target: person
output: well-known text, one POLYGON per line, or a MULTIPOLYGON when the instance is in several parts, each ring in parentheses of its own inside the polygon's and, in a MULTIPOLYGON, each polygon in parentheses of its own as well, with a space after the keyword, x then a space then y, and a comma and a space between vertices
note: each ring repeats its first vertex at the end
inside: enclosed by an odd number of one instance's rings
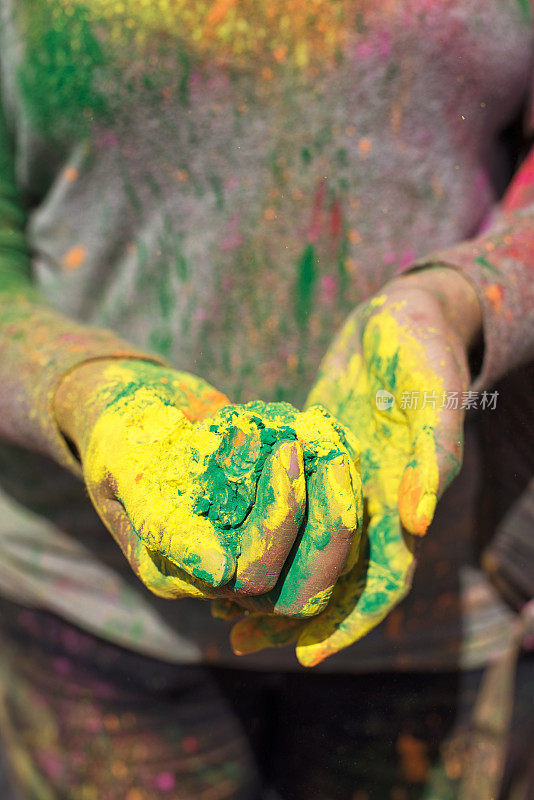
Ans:
MULTIPOLYGON (((490 718, 502 734, 508 714, 515 720, 506 758, 468 728, 486 664, 520 647, 516 612, 532 598, 532 358, 534 354, 533 156, 521 161, 532 127, 519 128, 531 80, 532 30, 529 5, 518 0, 440 4, 425 0, 379 4, 341 0, 281 1, 6 0, 0 12, 1 117, 0 132, 0 453, 1 731, 13 785, 22 797, 115 800, 253 798, 376 800, 463 796, 488 798, 501 778, 503 798, 534 792, 531 754, 533 662, 527 653, 519 660, 514 710, 504 688, 490 718), (194 471, 188 441, 208 457, 216 434, 236 453, 231 414, 256 399, 303 408, 285 440, 278 426, 240 519, 243 555, 203 512, 184 517, 179 463, 194 471), (468 772, 479 747, 489 758, 474 784, 468 772), (297 433, 306 422, 311 440, 297 433)), ((246 418, 248 442, 267 424, 246 418)))

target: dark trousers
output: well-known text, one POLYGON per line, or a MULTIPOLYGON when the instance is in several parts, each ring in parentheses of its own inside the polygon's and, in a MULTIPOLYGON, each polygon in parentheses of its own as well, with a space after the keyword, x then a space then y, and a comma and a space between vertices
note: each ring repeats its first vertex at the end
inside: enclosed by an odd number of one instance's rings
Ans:
MULTIPOLYGON (((276 799, 307 800, 453 800, 462 767, 443 758, 449 739, 467 727, 480 680, 480 672, 353 675, 316 675, 312 672, 279 674, 167 664, 111 645, 48 613, 0 601, 0 729, 13 790, 23 800, 243 800, 276 799)), ((534 798, 534 658, 520 660, 516 693, 516 711, 502 796, 515 800, 511 787, 515 776, 521 774, 524 787, 530 782, 529 798, 534 798)))

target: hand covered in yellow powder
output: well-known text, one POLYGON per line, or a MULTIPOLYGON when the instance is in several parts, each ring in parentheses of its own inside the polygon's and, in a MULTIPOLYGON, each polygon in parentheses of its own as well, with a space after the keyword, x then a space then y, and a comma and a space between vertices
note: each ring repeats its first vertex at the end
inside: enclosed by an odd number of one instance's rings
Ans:
POLYGON ((226 597, 239 600, 246 608, 260 608, 279 613, 312 614, 324 607, 337 577, 357 548, 360 510, 360 478, 356 467, 357 445, 326 412, 318 409, 302 414, 287 404, 230 406, 228 399, 197 377, 140 361, 101 360, 82 365, 64 378, 54 398, 58 424, 78 450, 88 491, 96 510, 117 541, 138 577, 154 592, 162 596, 226 597), (324 569, 309 575, 306 569, 309 559, 324 563, 324 569), (299 534, 307 503, 307 482, 313 491, 303 532, 299 534), (268 596, 284 568, 283 588, 268 596))
POLYGON ((359 307, 347 322, 324 361, 308 402, 321 404, 360 439, 366 538, 358 563, 338 580, 326 611, 305 622, 254 614, 238 622, 231 633, 235 652, 245 653, 297 640, 297 657, 302 664, 310 667, 359 639, 376 626, 409 591, 415 562, 414 551, 416 537, 424 535, 432 519, 438 497, 459 470, 462 457, 463 420, 462 393, 468 386, 467 346, 477 334, 480 323, 480 312, 474 292, 462 276, 447 268, 438 268, 400 278, 385 288, 381 295, 359 307))
POLYGON ((65 377, 55 394, 54 408, 59 427, 77 449, 89 495, 99 515, 118 543, 137 576, 155 593, 167 597, 209 595, 210 584, 198 578, 209 578, 212 586, 224 582, 233 570, 233 565, 224 545, 208 525, 204 531, 199 530, 204 520, 195 516, 192 523, 198 523, 196 530, 177 502, 186 490, 191 472, 187 460, 191 453, 190 442, 197 424, 230 402, 225 396, 197 377, 145 362, 133 360, 103 359, 83 364, 65 377))

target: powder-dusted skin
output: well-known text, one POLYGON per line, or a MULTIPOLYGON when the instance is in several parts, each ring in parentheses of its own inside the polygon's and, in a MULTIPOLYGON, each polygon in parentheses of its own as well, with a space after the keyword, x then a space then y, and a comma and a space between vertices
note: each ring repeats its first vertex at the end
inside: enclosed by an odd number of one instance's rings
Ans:
MULTIPOLYGON (((131 526, 134 568, 152 590, 164 595, 213 596, 213 587, 223 586, 236 574, 235 588, 245 595, 262 594, 273 588, 284 560, 294 544, 308 496, 308 514, 302 539, 273 599, 267 603, 275 611, 309 616, 325 606, 340 568, 345 565, 352 540, 347 534, 333 574, 320 575, 317 587, 310 560, 314 550, 307 538, 312 530, 315 547, 322 551, 335 544, 341 530, 356 536, 360 514, 358 445, 354 438, 321 407, 316 406, 303 413, 286 403, 267 404, 257 400, 244 406, 223 406, 215 415, 191 422, 188 404, 178 407, 185 376, 152 366, 116 362, 105 370, 107 384, 99 392, 100 413, 81 440, 83 469, 91 495, 105 522, 110 523, 103 487, 108 487, 131 526), (287 517, 296 519, 284 543, 287 517), (287 497, 294 501, 294 507, 286 508, 287 497), (333 482, 325 478, 330 470, 333 482)), ((196 378, 189 376, 187 386, 191 389, 196 378)), ((118 517, 111 531, 117 536, 118 517)), ((199 381, 198 394, 205 388, 199 381)))
MULTIPOLYGON (((304 626, 291 622, 274 622, 268 618, 252 617, 236 624, 232 636, 233 645, 238 652, 248 652, 297 639, 297 657, 304 666, 312 666, 364 636, 405 596, 410 587, 414 566, 414 543, 410 535, 423 535, 431 522, 436 504, 439 485, 437 449, 440 445, 436 435, 444 412, 431 402, 415 411, 403 407, 400 398, 415 391, 426 392, 427 396, 442 397, 444 389, 443 380, 437 375, 424 342, 432 329, 416 331, 401 323, 403 303, 387 302, 385 297, 372 301, 365 314, 355 315, 347 323, 322 366, 319 378, 309 398, 310 403, 320 403, 333 412, 349 430, 357 430, 360 438, 363 491, 366 498, 369 517, 367 532, 368 549, 362 548, 359 562, 336 583, 327 610, 304 626), (378 409, 375 399, 378 391, 387 391, 395 401, 389 409, 378 409), (408 533, 401 530, 401 519, 408 533)), ((462 448, 449 456, 456 465, 450 476, 458 471, 462 448)), ((447 345, 443 343, 443 357, 447 357, 447 345)))
MULTIPOLYGON (((172 560, 179 557, 182 564, 193 567, 202 560, 199 554, 200 543, 213 531, 210 523, 192 511, 198 495, 198 480, 205 470, 205 461, 219 446, 221 437, 211 433, 205 425, 190 423, 182 412, 174 407, 155 402, 153 390, 136 387, 111 405, 99 418, 93 429, 84 464, 91 483, 99 484, 110 477, 116 486, 116 497, 123 505, 135 530, 149 548, 172 560)), ((217 582, 224 582, 227 577, 225 555, 214 549, 213 556, 217 561, 212 568, 210 577, 217 582)))

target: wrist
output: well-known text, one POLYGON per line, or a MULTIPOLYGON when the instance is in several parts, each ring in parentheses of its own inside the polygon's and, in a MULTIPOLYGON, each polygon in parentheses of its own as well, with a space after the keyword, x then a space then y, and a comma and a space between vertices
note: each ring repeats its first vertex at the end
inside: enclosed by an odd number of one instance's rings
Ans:
POLYGON ((460 271, 451 267, 438 265, 412 271, 396 279, 390 285, 394 291, 398 290, 415 289, 429 293, 439 303, 444 317, 464 345, 466 352, 470 350, 479 340, 482 332, 482 308, 474 287, 460 271))
POLYGON ((58 426, 64 436, 72 442, 79 451, 83 451, 86 436, 104 409, 119 399, 132 396, 138 390, 148 391, 153 402, 165 405, 172 405, 181 410, 190 421, 195 421, 214 414, 222 407, 229 404, 228 398, 216 390, 202 379, 194 375, 177 371, 141 358, 109 358, 103 357, 80 364, 64 375, 56 389, 53 400, 53 407, 58 426))
POLYGON ((109 400, 108 394, 102 391, 104 383, 110 380, 105 378, 105 370, 109 367, 125 364, 125 359, 107 358, 103 357, 79 364, 63 376, 57 386, 52 401, 52 408, 59 430, 68 439, 79 449, 80 441, 84 431, 95 418, 109 400))

